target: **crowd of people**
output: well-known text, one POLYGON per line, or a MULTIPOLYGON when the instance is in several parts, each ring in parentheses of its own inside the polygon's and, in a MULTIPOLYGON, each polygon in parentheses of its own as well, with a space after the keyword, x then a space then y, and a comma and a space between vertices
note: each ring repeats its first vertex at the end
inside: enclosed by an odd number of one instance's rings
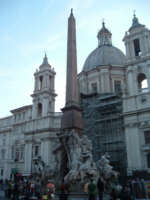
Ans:
POLYGON ((9 180, 1 181, 1 189, 5 191, 5 197, 11 200, 33 200, 31 199, 40 200, 51 200, 53 195, 55 192, 55 187, 52 181, 50 180, 49 180, 45 183, 44 184, 40 178, 26 177, 22 177, 13 180, 9 180))
MULTIPOLYGON (((33 200, 31 199, 40 200, 51 200, 55 199, 54 193, 56 192, 57 194, 57 199, 62 200, 67 200, 69 195, 69 188, 62 180, 62 182, 57 189, 60 191, 55 191, 55 186, 52 180, 48 180, 45 182, 41 182, 43 181, 39 178, 27 177, 22 177, 18 179, 1 181, 0 180, 0 184, 1 190, 5 190, 5 195, 8 199, 15 200, 33 200)), ((122 186, 118 183, 115 188, 112 188, 108 199, 113 200, 134 200, 139 198, 140 199, 146 199, 147 196, 144 181, 145 180, 136 178, 128 181, 122 186)), ((86 185, 85 183, 84 192, 88 194, 88 200, 103 200, 104 198, 104 193, 106 196, 105 189, 106 185, 101 177, 99 177, 98 181, 95 181, 92 177, 90 180, 86 185)))
MULTIPOLYGON (((147 197, 146 189, 145 184, 143 179, 135 178, 136 179, 129 180, 122 186, 118 183, 116 184, 114 188, 112 188, 110 194, 109 192, 109 197, 107 197, 108 199, 113 200, 129 200, 142 199, 146 199, 147 197)), ((107 195, 105 192, 105 188, 106 186, 101 177, 100 176, 96 184, 92 178, 89 184, 88 182, 88 185, 86 185, 86 189, 85 189, 88 193, 89 200, 96 200, 98 195, 98 199, 101 200, 105 199, 104 198, 104 194, 107 195)))

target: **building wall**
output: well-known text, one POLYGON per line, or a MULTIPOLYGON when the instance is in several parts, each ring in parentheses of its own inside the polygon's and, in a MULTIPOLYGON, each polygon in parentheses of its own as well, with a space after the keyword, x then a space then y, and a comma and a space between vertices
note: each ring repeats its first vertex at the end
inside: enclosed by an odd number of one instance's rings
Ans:
POLYGON ((55 158, 59 159, 59 155, 54 156, 54 152, 55 148, 59 145, 59 141, 57 135, 60 129, 61 119, 61 113, 55 112, 55 87, 54 83, 55 79, 55 71, 48 63, 46 54, 42 64, 39 68, 34 75, 35 75, 35 85, 33 94, 31 95, 33 99, 33 104, 17 108, 11 111, 12 115, 6 118, 0 119, 0 160, 3 162, 0 162, 0 178, 6 179, 10 178, 11 174, 14 172, 22 173, 24 175, 28 175, 35 172, 36 168, 35 164, 35 160, 40 159, 44 162, 47 167, 50 166, 52 170, 56 170, 58 166, 57 161, 55 158), (40 102, 40 106, 38 105, 40 102))
MULTIPOLYGON (((56 160, 55 162, 53 151, 59 143, 56 133, 59 131, 60 127, 61 113, 51 113, 51 115, 44 117, 33 119, 25 118, 23 122, 19 117, 18 122, 14 115, 8 118, 0 119, 0 158, 2 162, 0 162, 0 178, 10 178, 11 171, 15 168, 19 172, 25 175, 29 175, 33 172, 32 165, 33 159, 36 157, 33 157, 33 148, 37 143, 39 146, 39 152, 36 158, 40 156, 45 163, 54 167, 56 167, 56 160), (4 149, 5 153, 4 159, 2 156, 4 149), (16 152, 18 149, 18 153, 16 152)), ((24 113, 19 113, 21 117, 24 113)), ((16 117, 19 115, 15 113, 16 117)))

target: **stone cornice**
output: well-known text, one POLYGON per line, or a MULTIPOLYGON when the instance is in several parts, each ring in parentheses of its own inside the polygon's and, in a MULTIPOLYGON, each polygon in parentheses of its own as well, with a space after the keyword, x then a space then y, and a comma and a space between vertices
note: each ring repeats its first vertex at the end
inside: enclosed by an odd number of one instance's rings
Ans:
POLYGON ((38 142, 35 138, 33 139, 34 138, 29 139, 25 139, 25 144, 23 145, 28 144, 32 144, 33 146, 40 145, 42 141, 51 141, 53 139, 58 139, 58 136, 56 135, 50 135, 52 136, 47 136, 39 139, 39 140, 38 142))
POLYGON ((42 141, 50 141, 52 139, 57 139, 59 137, 56 135, 51 135, 53 136, 49 136, 39 139, 42 141))
POLYGON ((0 118, 0 121, 6 120, 9 119, 10 119, 14 116, 12 115, 9 116, 0 118))
POLYGON ((41 70, 43 71, 38 71, 34 73, 34 76, 40 75, 41 74, 42 75, 46 73, 44 72, 48 72, 53 75, 56 75, 56 73, 53 68, 51 69, 50 67, 49 69, 47 68, 45 69, 41 70))
POLYGON ((7 133, 12 131, 12 127, 8 127, 4 128, 0 128, 0 134, 7 133))
POLYGON ((121 115, 125 116, 123 117, 131 115, 136 115, 142 113, 150 112, 150 106, 149 108, 141 109, 134 111, 125 112, 121 115))
POLYGON ((134 59, 133 61, 129 61, 124 65, 128 67, 128 66, 142 63, 150 60, 150 55, 148 56, 143 56, 145 57, 140 56, 136 58, 138 59, 134 59))
POLYGON ((132 127, 139 126, 141 124, 138 122, 134 122, 136 121, 132 122, 126 123, 125 122, 124 127, 132 127))
POLYGON ((26 135, 33 135, 40 134, 44 132, 44 133, 47 132, 59 132, 60 130, 60 128, 45 128, 41 129, 38 129, 30 131, 27 131, 23 133, 26 135))
POLYGON ((40 94, 46 94, 51 95, 55 97, 57 96, 57 95, 54 90, 50 90, 47 88, 46 88, 42 90, 34 91, 34 93, 30 95, 32 96, 30 97, 36 97, 40 95, 38 94, 42 95, 40 94))
POLYGON ((135 95, 129 96, 125 96, 124 95, 123 100, 126 99, 130 99, 134 97, 134 98, 139 96, 150 95, 150 92, 144 92, 142 93, 142 92, 135 95))
POLYGON ((135 32, 133 32, 124 36, 123 41, 127 40, 125 39, 129 39, 133 38, 133 37, 138 35, 142 35, 143 32, 150 32, 150 30, 145 27, 143 27, 143 28, 135 32))
POLYGON ((19 108, 9 111, 14 114, 15 113, 17 113, 21 111, 25 111, 29 109, 30 108, 32 108, 32 105, 26 105, 28 106, 23 106, 19 108))
POLYGON ((36 121, 37 120, 38 122, 39 119, 43 120, 41 119, 52 118, 61 118, 62 114, 61 112, 56 112, 51 112, 48 116, 40 117, 32 119, 26 119, 23 121, 18 121, 13 123, 12 126, 13 127, 22 125, 26 125, 27 123, 31 123, 32 121, 36 121), (58 114, 56 115, 55 113, 56 113, 58 114), (60 116, 59 114, 60 113, 60 116))
POLYGON ((109 65, 111 66, 106 65, 108 66, 97 66, 96 68, 92 69, 89 71, 82 71, 78 74, 78 78, 83 75, 87 75, 86 76, 90 73, 100 72, 102 70, 106 69, 110 70, 114 70, 117 69, 118 70, 119 69, 124 71, 127 65, 126 63, 124 66, 119 66, 121 65, 116 66, 115 64, 115 66, 109 65))

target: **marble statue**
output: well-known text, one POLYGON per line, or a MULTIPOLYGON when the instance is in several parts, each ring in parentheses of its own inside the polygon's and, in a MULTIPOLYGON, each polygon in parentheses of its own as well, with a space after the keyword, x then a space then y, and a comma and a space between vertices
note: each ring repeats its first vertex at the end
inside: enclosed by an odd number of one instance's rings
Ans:
POLYGON ((54 178, 56 174, 56 171, 57 169, 48 165, 47 166, 43 160, 42 160, 40 156, 38 158, 34 160, 34 173, 40 175, 41 175, 42 178, 45 179, 45 177, 54 178))
POLYGON ((122 188, 120 187, 122 186, 118 185, 118 181, 117 181, 119 173, 117 171, 113 170, 113 168, 110 164, 110 160, 109 162, 110 157, 108 153, 105 153, 98 162, 97 165, 99 172, 99 174, 104 183, 105 191, 107 194, 111 193, 112 189, 114 189, 118 192, 120 192, 122 188))
POLYGON ((70 183, 74 182, 77 180, 82 182, 80 183, 84 183, 85 181, 86 180, 91 177, 95 177, 97 175, 97 171, 95 162, 93 161, 92 152, 92 145, 90 141, 87 136, 84 135, 80 136, 74 131, 76 130, 72 130, 69 135, 68 139, 66 141, 66 150, 68 158, 69 164, 69 170, 68 174, 64 177, 65 182, 70 183))

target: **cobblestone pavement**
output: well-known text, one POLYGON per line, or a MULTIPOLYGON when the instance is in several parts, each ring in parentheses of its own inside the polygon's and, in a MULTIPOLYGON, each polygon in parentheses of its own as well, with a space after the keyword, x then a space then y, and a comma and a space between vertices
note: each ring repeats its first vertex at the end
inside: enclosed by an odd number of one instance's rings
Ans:
POLYGON ((9 200, 6 198, 5 197, 4 191, 0 190, 0 200, 9 200))

